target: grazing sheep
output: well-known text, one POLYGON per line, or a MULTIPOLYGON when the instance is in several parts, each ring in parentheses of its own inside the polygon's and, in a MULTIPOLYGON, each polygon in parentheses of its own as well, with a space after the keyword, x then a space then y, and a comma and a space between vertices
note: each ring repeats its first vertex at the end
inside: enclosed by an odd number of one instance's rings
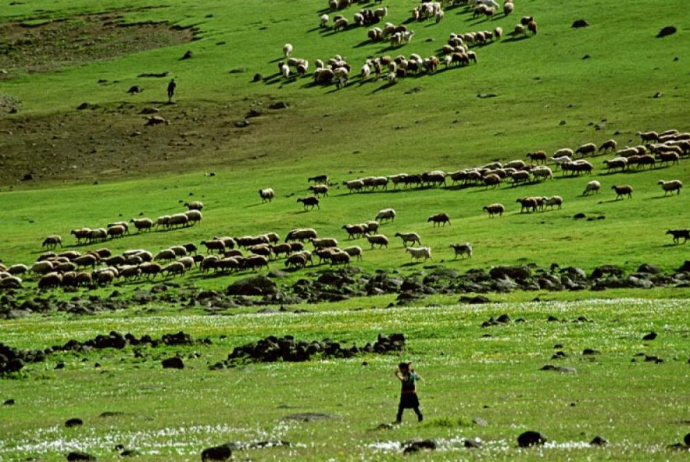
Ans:
POLYGON ((333 28, 334 31, 343 30, 343 31, 347 29, 349 25, 348 20, 344 18, 340 18, 336 20, 335 20, 332 28, 333 28))
POLYGON ((337 239, 333 238, 313 238, 309 240, 313 245, 315 250, 337 247, 338 243, 337 239))
POLYGON ((523 35, 521 36, 526 36, 526 31, 525 26, 521 24, 517 24, 514 29, 511 35, 518 36, 523 35))
POLYGON ((269 232, 261 235, 261 236, 266 238, 268 242, 269 243, 273 244, 279 242, 280 238, 278 234, 274 232, 269 232))
POLYGON ((30 270, 29 269, 26 265, 22 264, 17 264, 10 266, 7 270, 7 272, 13 276, 22 275, 28 272, 30 270))
POLYGON ((690 240, 690 229, 684 229, 670 230, 670 229, 664 234, 668 235, 672 235, 673 237, 673 242, 677 244, 680 238, 684 238, 684 244, 686 243, 689 238, 690 240))
POLYGON ((505 208, 502 204, 498 203, 494 203, 483 207, 483 210, 488 212, 489 218, 493 218, 496 214, 500 216, 504 213, 505 209, 505 208))
POLYGON ((157 218, 155 226, 156 226, 156 228, 163 226, 163 227, 167 227, 167 225, 170 219, 170 215, 165 215, 157 218))
POLYGON ((582 145, 575 150, 575 154, 579 154, 584 157, 585 156, 590 155, 596 153, 597 149, 596 145, 592 143, 589 143, 582 145))
POLYGON ((427 221, 428 222, 432 222, 432 223, 434 227, 439 226, 444 226, 447 224, 446 223, 450 225, 451 224, 449 216, 445 213, 443 212, 430 216, 427 221))
POLYGON ((653 142, 658 142, 659 140, 659 135, 657 132, 651 131, 649 132, 638 132, 637 135, 641 137, 642 142, 650 143, 653 142))
POLYGON ((673 194, 674 190, 679 195, 683 187, 683 183, 679 180, 671 180, 669 181, 659 180, 657 185, 660 185, 664 191, 665 197, 669 193, 673 194))
POLYGON ((413 232, 407 233, 399 233, 399 232, 395 234, 395 237, 400 237, 402 240, 403 246, 406 247, 408 242, 414 245, 415 243, 421 246, 421 240, 419 234, 413 232))
POLYGON ((302 203, 303 205, 304 210, 308 210, 310 208, 312 211, 316 206, 319 210, 320 208, 319 203, 319 199, 315 196, 311 196, 307 197, 299 198, 297 200, 298 203, 302 203))
POLYGON ((329 186, 321 184, 319 185, 314 185, 309 187, 309 188, 314 194, 314 195, 318 197, 320 195, 324 197, 329 195, 328 194, 329 186))
POLYGON ((601 144, 601 145, 598 150, 599 152, 603 151, 605 152, 609 150, 616 151, 617 147, 617 143, 615 139, 610 139, 601 144))
POLYGON ((158 274, 162 274, 163 267, 157 263, 145 263, 140 266, 141 274, 146 276, 148 280, 152 275, 154 279, 158 274))
POLYGON ((201 241, 201 245, 204 245, 207 249, 207 254, 211 253, 214 251, 218 251, 216 252, 220 253, 225 251, 225 243, 221 240, 211 240, 207 241, 201 241))
POLYGON ((453 248, 455 257, 453 259, 457 259, 458 255, 462 256, 463 260, 466 257, 471 258, 473 254, 472 245, 468 242, 464 244, 452 244, 448 247, 453 248))
POLYGON ((320 16, 320 27, 322 28, 326 28, 328 25, 329 20, 329 16, 328 14, 324 14, 320 16))
POLYGON ((61 236, 57 235, 51 235, 47 237, 46 237, 42 243, 42 247, 45 247, 49 249, 55 249, 58 245, 62 248, 62 240, 61 236))
POLYGON ((186 256, 188 253, 185 247, 180 245, 170 246, 169 250, 173 251, 176 256, 186 256))
POLYGON ((558 210, 562 208, 563 198, 560 196, 552 196, 550 197, 542 197, 543 203, 543 207, 549 206, 552 210, 554 206, 558 206, 558 210))
POLYGON ((538 205, 536 198, 532 197, 527 197, 525 198, 519 198, 515 201, 521 204, 521 212, 519 213, 524 213, 526 210, 529 214, 530 208, 532 212, 536 212, 538 205))
POLYGON ((342 265, 349 266, 351 259, 349 254, 341 250, 335 250, 335 249, 331 252, 330 261, 331 266, 338 265, 342 265))
POLYGON ((251 254, 260 255, 270 258, 271 254, 271 247, 267 244, 258 244, 260 245, 249 246, 247 249, 251 254))
POLYGON ((154 225, 154 223, 151 219, 147 218, 135 219, 137 218, 132 218, 129 223, 133 223, 138 232, 147 231, 151 231, 151 230, 154 225))
POLYGON ((273 245, 270 247, 271 253, 275 258, 282 254, 288 256, 293 252, 291 244, 287 243, 283 243, 281 244, 273 245))
POLYGON ((170 217, 166 225, 167 228, 173 228, 179 226, 186 227, 189 222, 189 217, 185 214, 175 214, 170 217))
POLYGON ((246 269, 250 269, 254 271, 258 271, 263 267, 269 268, 269 263, 267 258, 261 255, 251 255, 246 258, 244 262, 244 266, 246 269))
POLYGON ((287 233, 285 240, 285 242, 292 241, 290 240, 302 242, 317 237, 317 232, 313 229, 307 228, 305 229, 294 229, 287 233))
POLYGON ((658 152, 657 157, 663 165, 665 163, 671 162, 671 164, 678 164, 680 159, 680 154, 675 152, 658 152))
POLYGON ((348 234, 348 239, 362 237, 365 233, 369 231, 368 226, 360 224, 350 225, 352 224, 346 224, 340 229, 345 229, 348 234))
POLYGON ((614 169, 621 169, 621 171, 625 170, 628 165, 628 159, 624 157, 617 157, 610 160, 606 160, 602 161, 607 165, 607 171, 614 169))
POLYGON ((411 259, 415 260, 419 260, 423 258, 425 261, 432 258, 431 255, 431 247, 408 247, 404 250, 411 255, 411 259))
POLYGON ((77 267, 85 267, 89 266, 95 268, 96 264, 100 261, 100 258, 95 255, 91 254, 87 254, 79 257, 73 260, 77 267))
POLYGON ((636 163, 637 167, 638 168, 642 167, 644 170, 644 166, 649 165, 650 169, 654 168, 656 163, 656 159, 651 155, 648 154, 646 155, 639 156, 639 158, 636 163))
POLYGON ((285 267, 289 268, 298 269, 306 267, 307 260, 306 256, 302 254, 295 254, 289 256, 285 261, 285 267))
POLYGON ((20 289, 22 286, 22 279, 18 277, 14 276, 9 276, 0 280, 0 289, 20 289))
POLYGON ((107 230, 107 235, 112 239, 118 238, 119 237, 123 237, 125 233, 125 228, 119 225, 114 226, 110 227, 107 230))
POLYGON ((195 210, 202 211, 204 207, 204 204, 200 201, 191 201, 193 202, 184 203, 184 206, 188 208, 188 210, 195 210))
POLYGON ((599 194, 601 187, 601 185, 599 181, 591 181, 587 183, 582 195, 585 196, 589 195, 591 193, 599 194))
POLYGON ((536 22, 537 21, 531 20, 527 25, 527 29, 534 35, 536 35, 538 31, 538 26, 536 22))
POLYGON ((293 45, 288 43, 283 46, 283 55, 287 58, 289 58, 291 55, 293 51, 293 45))
POLYGON ((329 179, 328 175, 324 174, 323 174, 308 178, 308 183, 314 182, 316 184, 328 184, 329 179))
POLYGON ((379 234, 375 235, 365 234, 366 239, 371 245, 371 249, 374 249, 374 246, 378 244, 379 248, 386 247, 387 249, 389 243, 388 239, 385 235, 379 234))
POLYGON ((486 188, 490 187, 495 188, 502 182, 502 180, 500 176, 496 174, 492 173, 487 175, 483 178, 483 180, 485 187, 486 188))
POLYGON ((616 200, 621 199, 623 199, 623 196, 627 195, 631 200, 632 197, 633 187, 629 185, 621 185, 619 186, 615 185, 610 188, 616 191, 616 200))
POLYGON ((350 257, 356 257, 358 261, 359 260, 362 260, 363 256, 363 252, 361 247, 357 246, 351 246, 344 249, 343 248, 343 252, 347 253, 350 257))
POLYGON ((43 275, 53 271, 54 267, 53 263, 49 261, 40 261, 33 264, 30 269, 31 272, 37 275, 43 275))
POLYGON ((55 288, 59 287, 62 281, 62 275, 55 272, 51 272, 42 276, 38 283, 38 289, 41 290, 55 288))
POLYGON ((185 214, 188 220, 188 223, 190 226, 201 222, 203 217, 201 212, 197 210, 191 210, 187 212, 185 212, 185 214))
POLYGON ((539 163, 545 163, 547 159, 547 155, 545 151, 538 151, 530 153, 529 153, 525 156, 531 160, 531 161, 539 163))
POLYGON ((514 4, 511 2, 507 2, 505 3, 504 4, 503 11, 505 16, 507 16, 511 14, 514 10, 514 4))
POLYGON ((267 201, 271 202, 275 195, 274 190, 271 188, 267 188, 265 189, 261 189, 259 190, 259 194, 262 200, 262 202, 266 202, 267 201))
POLYGON ((185 273, 186 269, 183 263, 177 262, 173 262, 164 267, 161 272, 166 273, 168 277, 177 274, 182 275, 185 273))
POLYGON ((81 229, 76 229, 72 230, 70 234, 75 236, 76 240, 77 238, 77 243, 80 244, 82 240, 88 240, 91 232, 91 228, 79 228, 81 229))
POLYGON ((383 209, 378 212, 375 218, 376 221, 385 221, 389 220, 394 221, 396 214, 395 210, 391 208, 386 208, 388 209, 383 209))
POLYGON ((154 260, 158 261, 175 260, 177 256, 173 250, 169 249, 159 251, 154 258, 154 260))

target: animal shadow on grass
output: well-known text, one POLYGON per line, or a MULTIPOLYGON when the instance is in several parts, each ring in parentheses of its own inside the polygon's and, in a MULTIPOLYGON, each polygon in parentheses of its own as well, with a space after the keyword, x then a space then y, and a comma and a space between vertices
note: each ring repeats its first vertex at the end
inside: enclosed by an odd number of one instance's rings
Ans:
POLYGON ((651 200, 659 200, 663 199, 672 198, 679 195, 674 193, 673 195, 669 195, 657 196, 651 198, 651 200))
POLYGON ((370 94, 373 94, 387 89, 397 84, 397 82, 389 82, 373 90, 370 94))
POLYGON ((312 28, 307 30, 308 34, 309 33, 315 32, 321 30, 323 31, 325 28, 318 26, 312 28))
POLYGON ((273 60, 267 62, 269 63, 276 63, 280 61, 287 59, 283 57, 280 57, 273 60))
POLYGON ((370 44, 376 43, 369 40, 365 40, 354 46, 354 48, 360 48, 370 44))
POLYGON ((420 261, 413 261, 399 265, 402 267, 413 267, 422 264, 422 262, 420 261))
POLYGON ((501 43, 507 43, 521 41, 529 38, 528 36, 524 35, 520 36, 515 36, 511 37, 501 40, 501 43))

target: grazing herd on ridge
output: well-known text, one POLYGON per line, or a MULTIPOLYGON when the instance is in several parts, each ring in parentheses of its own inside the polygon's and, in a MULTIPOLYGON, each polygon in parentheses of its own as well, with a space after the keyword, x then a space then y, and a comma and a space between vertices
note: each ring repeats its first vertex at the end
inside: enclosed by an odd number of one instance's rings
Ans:
MULTIPOLYGON (((215 236, 198 244, 206 250, 205 255, 198 252, 199 246, 193 243, 172 246, 155 253, 142 249, 129 250, 116 255, 106 247, 84 253, 74 250, 55 253, 56 249, 63 246, 62 236, 55 234, 47 236, 41 245, 47 250, 33 265, 15 264, 8 267, 0 261, 0 290, 22 287, 22 277, 33 275, 38 278, 39 289, 103 286, 119 280, 153 279, 185 274, 196 267, 201 274, 225 274, 269 268, 269 262, 284 258, 284 266, 289 269, 300 269, 313 264, 349 265, 353 259, 361 260, 364 252, 361 246, 353 245, 340 248, 336 237, 320 237, 314 228, 300 228, 289 231, 281 244, 279 234, 273 232, 252 236, 215 236), (312 245, 311 251, 305 248, 306 241, 312 245)), ((568 166, 583 161, 585 157, 608 152, 616 153, 616 159, 627 159, 626 170, 631 167, 630 158, 647 156, 657 161, 669 153, 679 160, 690 155, 690 133, 669 130, 662 133, 650 132, 638 133, 644 144, 617 150, 616 140, 609 140, 598 146, 588 143, 574 150, 567 148, 558 149, 551 158, 543 151, 531 152, 526 156, 532 163, 517 159, 506 163, 493 162, 482 167, 448 173, 438 170, 412 175, 403 174, 347 180, 342 183, 350 193, 385 190, 391 185, 396 188, 447 186, 447 179, 467 186, 478 185, 495 188, 506 179, 512 179, 512 187, 525 183, 553 179, 553 170, 545 165, 549 160, 568 177, 568 166)), ((130 223, 139 233, 188 227, 201 222, 204 205, 201 201, 184 202, 187 212, 162 216, 154 220, 147 218, 132 218, 129 223, 120 221, 110 223, 104 228, 80 228, 70 231, 79 246, 121 239, 130 233, 130 223)), ((378 232, 381 224, 394 222, 398 213, 392 207, 379 210, 372 221, 342 225, 348 240, 365 239, 371 250, 389 247, 389 237, 378 232)), ((328 175, 323 174, 308 178, 309 190, 315 195, 296 199, 307 210, 320 208, 319 197, 328 197, 330 183, 328 175)), ((523 196, 515 201, 520 204, 520 213, 528 213, 563 207, 563 196, 523 196)), ((423 245, 418 232, 396 232, 394 237, 399 239, 412 260, 427 260, 432 258, 431 248, 423 245)), ((665 194, 679 195, 683 186, 680 180, 659 180, 658 184, 665 194)), ((471 258, 473 254, 471 242, 449 244, 455 257, 471 258)), ((427 222, 436 227, 451 226, 451 218, 446 212, 430 215, 427 222)), ((501 203, 492 203, 483 207, 489 218, 502 217, 507 208, 501 203)), ((665 233, 672 236, 674 244, 690 240, 690 229, 670 229, 665 233)), ((632 198, 633 187, 629 185, 612 185, 616 199, 632 198)), ((587 183, 582 195, 600 194, 601 183, 595 179, 587 183)), ((263 203, 271 201, 277 196, 272 187, 258 190, 263 203)), ((610 168, 610 159, 603 162, 610 168)))

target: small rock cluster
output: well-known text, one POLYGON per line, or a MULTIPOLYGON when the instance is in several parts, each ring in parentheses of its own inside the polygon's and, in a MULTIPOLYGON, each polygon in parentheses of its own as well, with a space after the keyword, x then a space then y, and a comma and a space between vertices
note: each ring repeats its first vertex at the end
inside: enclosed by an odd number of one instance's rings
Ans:
POLYGON ((315 356, 326 358, 350 358, 362 353, 369 353, 386 354, 390 352, 399 352, 405 350, 405 336, 401 334, 393 334, 389 336, 380 334, 374 344, 368 343, 361 348, 356 345, 346 347, 328 338, 321 341, 296 341, 293 336, 288 335, 283 337, 270 336, 255 343, 251 343, 235 348, 224 363, 215 364, 212 368, 217 369, 232 365, 237 362, 249 361, 254 362, 274 362, 278 361, 295 362, 309 361, 315 356))
POLYGON ((28 363, 41 362, 45 360, 45 352, 38 350, 24 350, 8 346, 0 342, 0 375, 11 373, 18 372, 28 363))

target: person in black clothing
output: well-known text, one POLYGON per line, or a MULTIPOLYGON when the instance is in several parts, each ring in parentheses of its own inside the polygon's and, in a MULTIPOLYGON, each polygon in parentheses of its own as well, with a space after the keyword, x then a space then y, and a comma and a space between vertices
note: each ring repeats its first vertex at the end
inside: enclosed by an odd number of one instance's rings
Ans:
POLYGON ((171 80, 168 85, 167 90, 168 97, 169 99, 169 103, 171 103, 174 95, 174 93, 176 86, 174 79, 171 79, 171 80))
POLYGON ((400 362, 395 372, 395 375, 401 382, 402 387, 401 392, 401 397, 396 418, 396 423, 401 423, 404 409, 413 409, 418 418, 419 423, 423 420, 423 416, 419 408, 420 405, 416 390, 415 382, 421 379, 421 378, 414 370, 409 362, 400 362))

